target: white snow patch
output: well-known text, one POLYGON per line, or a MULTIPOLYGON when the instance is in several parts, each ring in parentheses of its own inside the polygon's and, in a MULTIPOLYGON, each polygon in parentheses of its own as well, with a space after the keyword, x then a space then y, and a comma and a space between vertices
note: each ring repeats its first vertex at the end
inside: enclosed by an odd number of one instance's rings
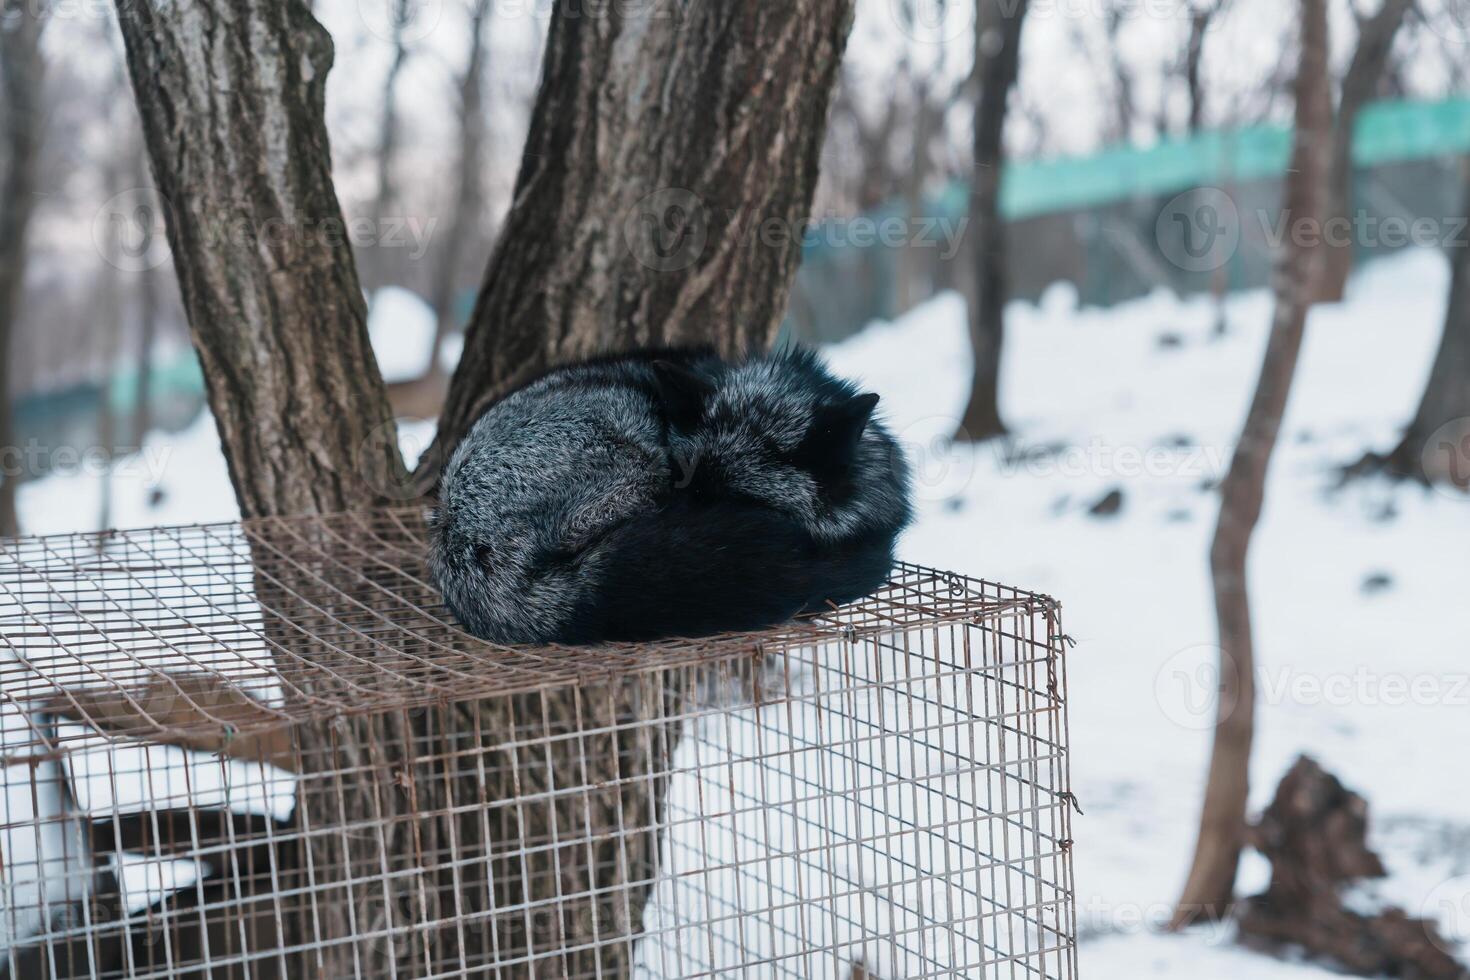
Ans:
POLYGON ((422 377, 430 365, 436 326, 436 317, 431 306, 415 293, 403 288, 391 286, 378 289, 373 295, 369 306, 368 327, 372 346, 384 381, 390 383, 411 381, 422 377))

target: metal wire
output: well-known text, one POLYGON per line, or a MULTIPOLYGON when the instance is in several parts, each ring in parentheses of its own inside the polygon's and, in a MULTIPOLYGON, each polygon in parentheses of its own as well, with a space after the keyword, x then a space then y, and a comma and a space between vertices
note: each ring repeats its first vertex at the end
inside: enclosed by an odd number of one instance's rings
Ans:
POLYGON ((468 636, 451 619, 425 574, 423 512, 391 509, 333 516, 16 539, 0 547, 0 977, 601 977, 1076 978, 1064 642, 1057 604, 1044 596, 907 564, 871 599, 772 630, 713 638, 593 647, 502 648, 468 636))

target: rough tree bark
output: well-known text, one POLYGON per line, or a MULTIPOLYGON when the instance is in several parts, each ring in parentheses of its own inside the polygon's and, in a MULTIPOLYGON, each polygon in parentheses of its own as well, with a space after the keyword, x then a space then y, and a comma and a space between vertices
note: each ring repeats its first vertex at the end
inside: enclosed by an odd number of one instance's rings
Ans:
POLYGON ((431 485, 445 456, 489 402, 524 380, 561 361, 620 346, 710 341, 729 355, 769 345, 781 324, 815 187, 827 111, 852 15, 852 0, 798 0, 775 4, 721 1, 697 4, 609 4, 590 17, 575 3, 559 2, 553 12, 541 82, 514 196, 468 329, 462 358, 450 385, 436 441, 420 463, 421 486, 431 485))
MULTIPOLYGON (((183 300, 240 509, 248 517, 332 512, 386 502, 405 477, 388 402, 366 332, 365 307, 331 178, 322 99, 334 51, 327 33, 296 0, 208 0, 187 4, 141 0, 118 4, 119 21, 157 189, 165 203, 166 229, 183 300)), ((277 852, 282 882, 296 882, 297 868, 314 862, 316 891, 283 902, 284 922, 304 948, 299 961, 260 963, 259 975, 347 976, 359 943, 349 927, 352 910, 333 886, 378 865, 360 853, 338 854, 334 841, 313 840, 277 852)), ((321 590, 310 565, 302 565, 300 581, 257 576, 256 593, 268 629, 283 637, 342 611, 309 604, 299 596, 321 590)), ((341 734, 324 725, 303 727, 296 735, 305 753, 341 734)), ((304 781, 297 816, 327 822, 331 809, 305 790, 304 781)), ((383 765, 402 765, 414 742, 399 731, 383 765)), ((372 734, 359 722, 345 725, 349 739, 372 734)), ((360 788, 349 778, 345 793, 360 788)))
POLYGON ((166 228, 185 308, 241 511, 246 516, 324 513, 381 503, 385 488, 401 484, 402 468, 386 394, 368 339, 365 308, 333 185, 323 117, 323 95, 334 52, 329 36, 300 2, 245 0, 181 4, 144 0, 118 4, 119 20, 157 188, 166 208, 166 228))
POLYGON ((1337 302, 1343 298, 1352 267, 1355 247, 1351 210, 1353 183, 1352 141, 1359 112, 1375 97, 1387 66, 1395 38, 1415 0, 1385 0, 1378 11, 1369 17, 1359 19, 1359 37, 1352 59, 1342 81, 1336 122, 1334 130, 1327 219, 1336 231, 1325 240, 1326 257, 1318 297, 1322 302, 1337 302))
MULTIPOLYGON (((1275 273, 1275 311, 1258 382, 1231 465, 1221 488, 1221 506, 1210 554, 1220 646, 1219 709, 1194 860, 1171 923, 1176 928, 1230 914, 1239 855, 1244 842, 1255 703, 1254 653, 1246 577, 1247 555, 1252 534, 1262 509, 1266 476, 1287 402, 1302 342, 1305 323, 1321 271, 1321 250, 1290 239, 1278 257, 1275 273)), ((1325 0, 1301 0, 1300 62, 1295 85, 1295 133, 1283 204, 1285 228, 1297 222, 1319 222, 1324 211, 1329 168, 1332 116, 1325 0)))
MULTIPOLYGON (((1393 475, 1470 489, 1470 246, 1462 243, 1449 249, 1452 271, 1447 308, 1440 345, 1418 407, 1399 444, 1385 458, 1370 460, 1371 468, 1382 468, 1393 475)), ((1466 213, 1470 213, 1470 159, 1462 164, 1466 179, 1464 197, 1466 213)))
POLYGON ((974 361, 974 376, 969 401, 955 438, 962 441, 980 441, 1007 433, 999 411, 999 377, 1002 351, 1004 307, 1008 292, 1005 228, 999 209, 999 193, 1004 163, 1003 133, 1008 99, 1018 75, 1020 38, 1027 7, 1027 0, 977 0, 975 46, 977 63, 973 74, 980 87, 974 118, 974 151, 972 184, 969 207, 968 314, 974 361))
POLYGON ((4 471, 0 473, 0 535, 17 535, 16 487, 21 474, 20 454, 11 451, 15 443, 11 403, 9 351, 25 277, 27 229, 36 200, 36 164, 42 135, 41 94, 44 66, 39 45, 47 6, 22 0, 0 1, 0 453, 4 471))

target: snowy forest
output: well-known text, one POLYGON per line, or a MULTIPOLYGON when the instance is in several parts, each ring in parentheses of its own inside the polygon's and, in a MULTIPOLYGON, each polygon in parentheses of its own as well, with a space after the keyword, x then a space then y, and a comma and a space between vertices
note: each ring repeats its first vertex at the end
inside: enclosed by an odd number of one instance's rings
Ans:
MULTIPOLYGON (((560 363, 612 349, 706 343, 725 355, 802 345, 871 392, 912 471, 915 517, 897 545, 901 560, 1055 596, 1067 616, 1076 963, 1088 977, 1309 980, 1344 974, 1432 980, 1470 977, 1470 796, 1462 754, 1470 734, 1470 656, 1463 626, 1470 576, 1470 2, 1459 0, 106 0, 0 0, 0 536, 53 535, 354 511, 432 497, 451 451, 491 401, 560 363)), ((0 977, 23 977, 25 862, 38 882, 52 860, 36 834, 41 806, 7 782, 0 800, 0 977)), ((1066 977, 997 965, 925 975, 1066 977)), ((584 975, 669 975, 629 962, 584 975)), ((0 692, 0 750, 17 708, 0 692)), ((850 977, 899 979, 855 959, 850 977)))

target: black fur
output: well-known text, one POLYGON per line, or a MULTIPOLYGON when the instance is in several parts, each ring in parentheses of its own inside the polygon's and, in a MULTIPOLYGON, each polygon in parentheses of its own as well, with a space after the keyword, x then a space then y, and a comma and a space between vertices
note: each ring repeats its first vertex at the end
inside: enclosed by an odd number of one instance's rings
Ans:
POLYGON ((815 355, 801 350, 727 364, 705 350, 657 350, 592 361, 552 371, 492 406, 457 448, 443 476, 429 562, 451 611, 474 633, 499 642, 587 642, 699 635, 764 627, 809 610, 858 598, 880 585, 892 567, 894 539, 910 517, 907 468, 894 441, 873 415, 878 399, 831 375, 815 355))

